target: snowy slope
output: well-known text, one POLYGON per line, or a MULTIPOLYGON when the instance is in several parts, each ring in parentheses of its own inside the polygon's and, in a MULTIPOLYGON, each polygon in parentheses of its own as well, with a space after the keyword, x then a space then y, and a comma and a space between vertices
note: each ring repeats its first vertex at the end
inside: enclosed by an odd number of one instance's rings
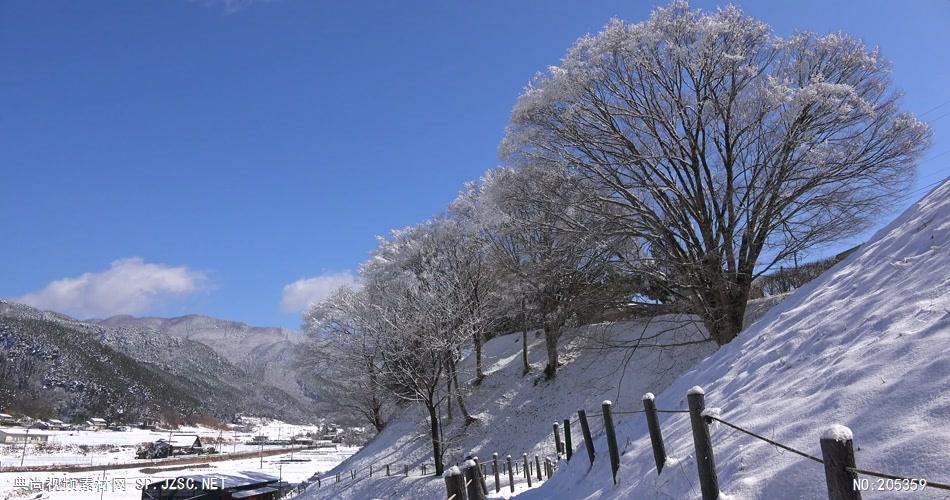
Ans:
MULTIPOLYGON (((484 460, 497 452, 502 459, 509 453, 517 460, 524 453, 544 455, 553 451, 552 423, 575 415, 578 408, 596 408, 605 397, 614 400, 620 409, 633 409, 640 404, 639 397, 646 388, 663 388, 691 366, 715 349, 708 343, 661 349, 644 347, 634 352, 608 347, 605 342, 621 342, 659 335, 657 341, 647 340, 645 344, 669 344, 701 338, 699 325, 689 318, 668 316, 650 321, 592 325, 568 332, 562 340, 563 366, 552 384, 540 380, 544 359, 543 338, 529 333, 530 360, 534 369, 527 377, 521 374, 521 333, 494 338, 485 345, 484 356, 487 377, 466 400, 469 411, 480 419, 462 433, 459 418, 445 427, 445 437, 449 444, 446 462, 452 466, 472 452, 484 460), (624 372, 625 353, 631 355, 624 372)), ((440 477, 419 477, 421 463, 432 463, 428 427, 424 412, 411 407, 358 453, 338 468, 343 474, 352 469, 365 469, 372 462, 377 471, 388 463, 401 472, 405 463, 414 468, 411 477, 373 477, 344 490, 338 487, 311 488, 302 498, 444 498, 444 482, 440 477)), ((470 359, 465 359, 464 372, 471 373, 470 359)), ((592 427, 595 432, 602 426, 592 419, 592 427)))
MULTIPOLYGON (((685 395, 693 384, 705 387, 707 407, 721 407, 722 418, 819 457, 819 437, 824 429, 837 422, 853 429, 858 467, 950 483, 950 261, 950 181, 946 182, 885 228, 850 257, 793 294, 732 342, 679 378, 656 399, 659 408, 685 408, 685 395)), ((675 413, 661 418, 668 453, 676 459, 657 477, 643 417, 626 419, 618 428, 623 451, 620 484, 613 487, 605 459, 589 471, 586 460, 575 460, 561 469, 549 483, 518 498, 700 498, 688 418, 675 413)), ((817 464, 720 425, 711 429, 720 487, 731 498, 778 499, 826 499, 823 468, 817 464)), ((865 492, 864 498, 946 498, 949 492, 932 489, 921 493, 865 492)), ((606 456, 603 436, 594 438, 601 457, 606 456)))

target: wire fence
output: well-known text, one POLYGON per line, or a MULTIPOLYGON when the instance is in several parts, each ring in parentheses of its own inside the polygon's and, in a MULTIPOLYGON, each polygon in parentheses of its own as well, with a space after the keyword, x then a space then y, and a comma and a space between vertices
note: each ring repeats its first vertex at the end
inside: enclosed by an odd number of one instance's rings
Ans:
MULTIPOLYGON (((658 474, 662 474, 662 468, 666 458, 665 446, 657 414, 690 414, 693 434, 700 434, 698 441, 706 441, 708 449, 696 449, 696 454, 701 486, 705 479, 712 487, 703 489, 703 498, 715 498, 718 493, 718 481, 713 470, 703 470, 704 466, 714 468, 713 460, 708 460, 706 466, 701 458, 706 455, 712 457, 712 443, 707 425, 715 422, 786 451, 826 466, 826 475, 843 474, 846 480, 834 482, 827 477, 830 498, 856 498, 852 496, 837 497, 832 492, 832 487, 849 489, 852 493, 858 491, 861 486, 858 475, 869 476, 885 480, 898 481, 916 488, 910 491, 917 491, 928 488, 950 491, 950 484, 923 478, 864 469, 855 466, 852 441, 850 437, 839 447, 830 446, 828 453, 834 454, 836 449, 844 450, 844 455, 821 458, 764 436, 705 410, 705 400, 702 391, 691 392, 687 399, 696 398, 697 404, 690 404, 690 409, 656 409, 651 395, 644 396, 644 409, 619 411, 612 409, 611 403, 605 401, 601 412, 578 412, 578 416, 564 420, 564 443, 578 443, 578 448, 587 448, 590 459, 597 459, 593 445, 583 438, 576 440, 573 434, 573 425, 584 420, 582 426, 588 428, 590 423, 585 420, 590 417, 602 417, 604 421, 601 430, 590 437, 606 434, 609 450, 619 449, 613 422, 612 417, 645 414, 650 434, 658 474)), ((619 466, 614 457, 610 457, 616 483, 619 466)), ((555 445, 561 442, 560 436, 554 435, 555 445)), ((821 440, 823 455, 826 451, 823 437, 821 440)), ((574 450, 565 450, 569 460, 574 450)), ((555 433, 559 427, 555 424, 555 433)))
MULTIPOLYGON (((366 480, 374 479, 383 480, 387 478, 394 480, 401 477, 436 478, 436 468, 434 462, 412 465, 396 463, 385 463, 373 462, 356 468, 348 469, 329 474, 315 474, 284 494, 281 498, 291 498, 308 488, 312 487, 325 490, 337 496, 366 480)), ((479 473, 485 482, 493 487, 496 492, 504 488, 514 489, 518 484, 531 486, 542 483, 557 470, 560 457, 558 453, 550 454, 545 452, 547 447, 542 446, 540 450, 532 450, 532 453, 524 452, 511 463, 511 473, 507 460, 494 461, 497 454, 493 454, 492 461, 478 461, 479 473), (490 482, 484 478, 491 478, 490 482)), ((453 466, 458 467, 464 464, 456 461, 453 466)), ((447 469, 453 464, 442 464, 447 469)), ((516 458, 511 455, 504 455, 505 460, 509 457, 516 458)))
MULTIPOLYGON (((563 429, 557 421, 553 427, 553 446, 542 445, 541 449, 519 455, 510 465, 514 470, 509 472, 508 455, 503 462, 497 461, 498 454, 493 454, 492 460, 476 462, 482 485, 490 484, 496 492, 507 486, 513 493, 516 483, 531 487, 548 479, 558 470, 563 460, 571 460, 575 454, 585 449, 591 462, 601 460, 592 444, 595 438, 605 437, 608 445, 608 456, 616 484, 619 467, 619 449, 613 417, 618 416, 633 416, 643 414, 646 418, 658 474, 662 474, 663 465, 667 458, 658 414, 689 414, 698 472, 704 500, 717 498, 719 491, 713 456, 713 445, 708 425, 715 422, 756 439, 824 466, 830 498, 859 498, 862 485, 859 475, 903 483, 911 492, 929 488, 950 491, 950 484, 923 478, 859 468, 854 463, 853 444, 849 429, 843 436, 821 437, 822 456, 818 457, 724 419, 705 408, 705 397, 701 390, 691 390, 688 396, 689 409, 674 409, 656 408, 650 395, 644 398, 643 410, 615 410, 610 402, 605 401, 600 412, 578 411, 577 415, 563 420, 563 429)), ((435 465, 428 463, 412 467, 372 463, 328 476, 313 476, 304 487, 315 484, 319 488, 332 487, 333 494, 339 494, 366 479, 396 476, 410 477, 418 471, 418 477, 435 476, 435 465)), ((458 500, 465 495, 447 491, 447 498, 458 500)), ((467 488, 472 481, 468 480, 462 488, 467 488)))

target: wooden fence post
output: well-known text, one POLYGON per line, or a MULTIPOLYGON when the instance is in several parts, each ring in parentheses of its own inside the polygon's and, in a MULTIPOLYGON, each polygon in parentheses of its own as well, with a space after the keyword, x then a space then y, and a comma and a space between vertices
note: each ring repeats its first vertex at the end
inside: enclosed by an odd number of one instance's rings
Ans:
POLYGON ((829 500, 861 500, 861 492, 853 486, 858 478, 857 474, 846 469, 846 467, 855 468, 855 460, 853 446, 853 435, 850 429, 842 425, 833 425, 824 431, 820 440, 820 444, 824 466, 829 500))
POLYGON ((559 425, 556 421, 553 425, 553 433, 556 453, 559 457, 563 452, 563 446, 561 440, 559 429, 559 425))
POLYGON ((404 472, 406 477, 410 476, 409 475, 409 465, 404 465, 404 472))
POLYGON ((619 469, 619 451, 614 424, 612 417, 612 402, 607 400, 602 403, 602 411, 603 415, 605 432, 608 442, 608 447, 614 484, 617 484, 617 472, 619 469))
POLYGON ((386 464, 386 476, 390 476, 390 464, 386 464))
POLYGON ((542 481, 542 472, 541 467, 540 460, 537 454, 535 456, 535 463, 538 481, 542 481))
POLYGON ((593 465, 595 457, 595 451, 585 410, 578 410, 578 417, 585 445, 589 458, 591 466, 593 465))
POLYGON ((478 476, 478 481, 483 494, 487 496, 488 491, 484 472, 483 468, 483 464, 481 464, 477 456, 473 456, 472 460, 475 462, 477 468, 478 476))
POLYGON ((493 452, 492 456, 493 460, 493 467, 495 487, 495 491, 497 494, 500 490, 500 480, 498 458, 498 454, 493 452))
POLYGON ((532 486, 530 464, 527 453, 523 453, 523 458, 524 474, 527 480, 527 485, 529 488, 532 486))
POLYGON ((656 408, 654 395, 651 393, 646 393, 642 400, 647 422, 652 445, 653 453, 658 474, 660 474, 666 461, 666 453, 656 408))
POLYGON ((468 500, 485 500, 485 495, 482 490, 479 478, 479 466, 472 458, 464 463, 464 468, 465 488, 468 500))
POLYGON ((338 483, 340 482, 340 475, 339 471, 336 475, 335 482, 338 483))
POLYGON ((373 466, 371 463, 369 466, 369 477, 372 477, 373 473, 373 466))
POLYGON ((425 476, 426 474, 426 465, 424 462, 421 466, 422 476, 425 476))
POLYGON ((719 488, 712 446, 707 423, 703 413, 705 409, 704 391, 700 386, 695 386, 688 391, 687 398, 688 403, 697 464, 703 500, 716 500, 719 496, 719 488))
POLYGON ((566 458, 568 461, 571 459, 573 452, 572 438, 571 434, 570 419, 566 417, 563 421, 564 427, 564 442, 566 458))
POLYGON ((465 479, 461 472, 457 466, 453 466, 446 470, 444 476, 446 487, 447 498, 453 500, 467 500, 465 486, 465 479))
POLYGON ((506 455, 507 470, 508 474, 509 483, 510 491, 513 493, 515 489, 514 480, 514 475, 512 467, 512 462, 511 455, 506 455))

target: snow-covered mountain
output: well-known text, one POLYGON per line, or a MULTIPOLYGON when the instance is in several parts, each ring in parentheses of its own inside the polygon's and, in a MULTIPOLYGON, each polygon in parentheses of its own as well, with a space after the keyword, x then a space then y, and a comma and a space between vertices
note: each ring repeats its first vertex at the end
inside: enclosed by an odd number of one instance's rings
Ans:
POLYGON ((172 318, 138 317, 120 315, 97 321, 101 325, 114 328, 126 328, 152 330, 167 335, 200 343, 207 346, 243 370, 250 376, 268 385, 280 388, 305 404, 312 404, 317 398, 316 389, 309 387, 297 368, 297 357, 301 344, 306 340, 305 335, 300 332, 283 328, 250 326, 244 323, 199 315, 190 315, 172 318))
POLYGON ((149 329, 122 326, 114 327, 74 319, 57 313, 42 311, 20 304, 0 300, 0 407, 27 413, 36 417, 57 417, 71 419, 93 416, 111 416, 129 421, 141 418, 206 415, 225 419, 240 413, 302 421, 311 416, 310 408, 295 398, 232 363, 203 343, 149 329))
MULTIPOLYGON (((661 414, 661 424, 670 461, 658 477, 643 414, 623 414, 642 407, 641 396, 653 391, 659 408, 686 409, 686 392, 696 384, 705 388, 707 407, 720 407, 722 418, 819 457, 819 438, 828 426, 841 423, 853 429, 858 467, 950 483, 950 240, 950 180, 917 203, 842 262, 784 298, 773 297, 749 307, 759 318, 731 343, 716 351, 707 344, 651 349, 648 344, 679 344, 700 326, 671 317, 614 324, 594 325, 566 334, 562 367, 555 382, 542 382, 534 375, 520 376, 520 334, 491 339, 484 348, 488 377, 469 396, 470 411, 481 420, 466 429, 454 422, 444 430, 450 447, 445 460, 451 465, 472 452, 481 457, 543 453, 552 451, 551 423, 574 417, 580 407, 596 413, 603 399, 614 401, 621 458, 618 485, 613 485, 600 418, 590 419, 598 460, 590 467, 578 429, 574 429, 575 459, 562 463, 552 479, 517 496, 529 499, 682 499, 701 498, 688 417, 683 414, 661 414), (630 345, 657 335, 634 350, 598 349, 598 345, 630 345)), ((712 435, 722 499, 804 499, 827 498, 822 466, 716 423, 712 435)), ((336 469, 342 472, 387 463, 417 465, 432 461, 422 413, 412 407, 398 417, 370 444, 336 469)), ((445 498, 442 478, 365 478, 352 484, 308 489, 303 498, 445 498)), ((541 363, 541 340, 531 338, 535 367, 541 363)), ((913 498, 945 498, 947 493, 927 489, 913 498)), ((868 491, 864 498, 891 498, 896 493, 868 491)))

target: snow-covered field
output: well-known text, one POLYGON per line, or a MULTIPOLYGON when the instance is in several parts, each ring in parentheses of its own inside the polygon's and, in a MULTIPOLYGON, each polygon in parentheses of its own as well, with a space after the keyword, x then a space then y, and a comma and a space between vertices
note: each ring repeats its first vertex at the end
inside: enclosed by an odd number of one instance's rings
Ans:
MULTIPOLYGON (((275 420, 248 419, 255 430, 251 432, 237 432, 198 426, 185 426, 173 431, 155 431, 136 429, 121 432, 105 431, 44 431, 30 430, 34 434, 41 433, 49 436, 47 446, 39 447, 31 444, 23 455, 23 445, 0 445, 0 468, 24 465, 100 465, 134 461, 136 447, 141 443, 155 441, 162 438, 169 438, 170 434, 195 434, 200 436, 206 446, 212 446, 222 453, 258 451, 261 447, 247 443, 260 434, 271 439, 288 439, 292 436, 320 430, 318 426, 290 424, 275 420)), ((265 450, 277 447, 264 445, 265 450)))
MULTIPOLYGON (((139 487, 143 483, 199 472, 234 472, 247 470, 271 474, 292 483, 304 480, 316 473, 326 471, 356 452, 356 448, 298 450, 293 453, 293 459, 308 461, 280 462, 291 457, 290 453, 263 458, 263 469, 259 458, 212 462, 206 467, 168 466, 177 469, 172 472, 142 472, 143 468, 160 467, 144 463, 140 467, 94 472, 63 473, 59 472, 2 472, 4 468, 23 465, 102 465, 135 462, 135 448, 141 443, 169 437, 169 432, 133 429, 125 432, 99 431, 41 431, 49 436, 48 446, 38 448, 35 444, 28 446, 24 455, 22 445, 0 445, 0 498, 101 498, 123 499, 140 497, 139 487), (42 493, 22 487, 63 478, 69 479, 104 480, 110 485, 109 491, 55 491, 42 493), (113 480, 120 484, 124 480, 125 488, 112 489, 113 480)), ((176 434, 196 434, 223 454, 259 451, 261 447, 244 443, 259 435, 274 439, 288 439, 294 435, 319 431, 317 426, 291 424, 269 419, 247 419, 254 432, 238 432, 201 427, 183 426, 172 432, 176 434)), ((264 445, 263 450, 270 450, 278 447, 264 445)))
MULTIPOLYGON (((658 408, 684 408, 687 391, 696 384, 705 388, 707 407, 720 407, 722 418, 815 456, 820 456, 819 437, 831 424, 844 424, 853 431, 857 467, 950 484, 950 261, 950 181, 946 182, 885 228, 850 257, 794 293, 732 342, 686 373, 656 398, 658 408)), ((618 428, 623 453, 618 486, 613 486, 606 460, 600 460, 591 471, 583 460, 571 462, 540 488, 522 495, 526 499, 643 498, 700 498, 690 425, 685 415, 665 415, 660 419, 669 455, 674 458, 658 477, 643 417, 624 421, 618 428)), ((711 430, 720 488, 728 499, 818 499, 827 497, 823 466, 716 423, 711 430)), ((916 492, 864 491, 864 498, 913 498, 946 499, 950 492, 931 488, 916 492)), ((602 436, 595 438, 598 453, 605 454, 606 442, 602 436)))

